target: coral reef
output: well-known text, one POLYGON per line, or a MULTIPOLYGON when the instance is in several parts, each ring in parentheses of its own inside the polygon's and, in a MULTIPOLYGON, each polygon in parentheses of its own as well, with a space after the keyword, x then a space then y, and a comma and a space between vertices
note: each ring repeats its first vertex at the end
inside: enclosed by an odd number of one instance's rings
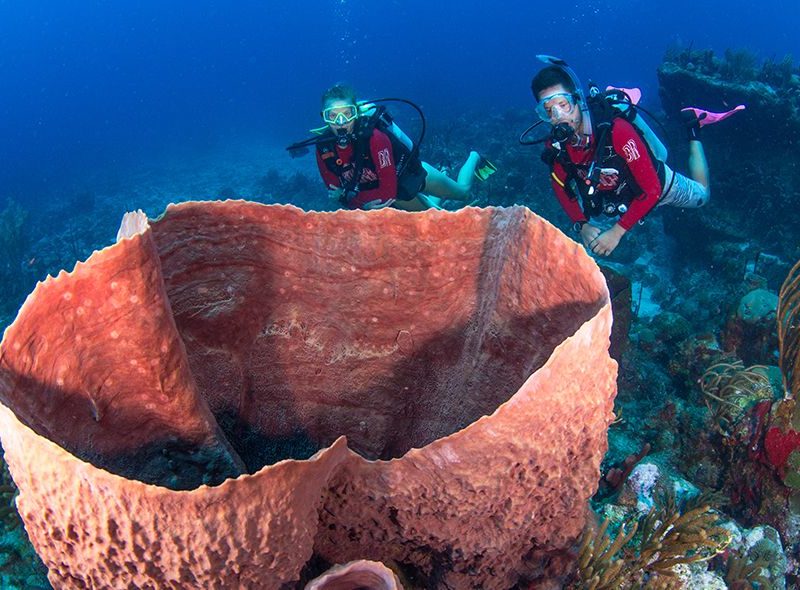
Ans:
POLYGON ((34 590, 49 589, 45 568, 34 552, 27 539, 15 506, 15 499, 17 495, 17 489, 9 473, 4 460, 0 459, 0 588, 34 590))
POLYGON ((0 458, 0 526, 6 529, 12 529, 17 527, 20 523, 18 514, 14 505, 14 499, 17 493, 17 489, 8 471, 5 461, 0 458))
POLYGON ((712 419, 723 436, 734 436, 733 432, 742 418, 758 403, 765 400, 771 401, 773 397, 772 386, 762 366, 753 366, 745 368, 741 362, 731 363, 717 363, 708 368, 698 382, 712 419))
POLYGON ((747 555, 732 550, 729 554, 726 567, 725 581, 728 589, 739 590, 753 590, 757 588, 770 588, 769 580, 761 574, 767 562, 758 557, 754 562, 747 555))
MULTIPOLYGON (((798 545, 800 496, 800 423, 795 400, 789 389, 794 362, 786 354, 786 346, 796 335, 793 301, 795 273, 791 271, 781 291, 777 316, 780 346, 777 355, 783 358, 783 381, 777 366, 746 366, 739 360, 718 362, 710 365, 697 384, 709 410, 705 420, 709 430, 695 447, 694 463, 716 463, 720 468, 715 477, 707 482, 709 486, 727 492, 730 513, 747 524, 768 524, 778 530, 771 544, 780 546, 779 533, 788 555, 796 555, 800 549, 798 545)), ((772 568, 768 575, 751 564, 757 558, 746 558, 744 554, 731 557, 731 583, 743 588, 758 587, 755 579, 765 575, 770 581, 769 587, 776 586, 783 573, 781 568, 772 568)), ((775 320, 770 302, 764 321, 775 320)))
POLYGON ((600 271, 578 246, 524 208, 472 210, 411 215, 396 211, 319 213, 240 202, 175 205, 150 225, 142 214, 126 215, 116 244, 36 288, 2 342, 0 433, 19 494, 20 516, 55 585, 126 586, 277 587, 295 582, 312 555, 331 564, 366 558, 399 564, 425 587, 506 589, 522 578, 543 583, 558 577, 570 559, 569 550, 584 525, 589 497, 596 491, 615 391, 616 364, 608 355, 611 320, 608 291, 600 271), (153 485, 128 478, 138 469, 153 485), (57 306, 60 321, 44 319, 57 306))
POLYGON ((762 288, 756 288, 744 295, 728 321, 723 336, 724 347, 748 364, 759 363, 771 364, 775 361, 774 352, 777 348, 778 342, 775 319, 777 314, 778 296, 770 291, 762 288))
MULTIPOLYGON (((798 79, 796 65, 787 59, 760 61, 750 53, 733 49, 718 57, 709 51, 677 48, 666 56, 659 76, 668 136, 681 137, 677 109, 688 104, 721 110, 743 101, 749 108, 722 124, 703 129, 703 140, 711 167, 712 202, 701 210, 683 211, 661 208, 647 217, 645 226, 629 233, 607 265, 620 275, 608 281, 614 305, 614 345, 620 365, 618 397, 599 491, 592 504, 597 513, 613 515, 606 531, 613 540, 618 522, 638 519, 631 514, 638 502, 652 501, 653 465, 665 486, 694 487, 717 492, 711 504, 741 524, 725 523, 729 529, 771 523, 771 533, 735 533, 741 538, 715 559, 673 567, 674 579, 660 582, 693 589, 733 587, 797 588, 800 583, 800 508, 797 434, 800 430, 797 363, 797 299, 783 297, 783 311, 750 325, 747 295, 761 289, 775 295, 800 252, 797 230, 800 225, 800 169, 797 165, 798 79)), ((35 281, 108 243, 124 207, 160 212, 168 202, 186 199, 184 195, 240 197, 271 203, 287 198, 306 209, 332 210, 311 161, 284 162, 261 157, 250 167, 237 157, 235 167, 226 161, 207 161, 181 177, 172 170, 118 179, 112 188, 84 182, 50 197, 42 209, 8 211, 22 233, 22 258, 7 264, 3 318, 8 325, 35 281)), ((432 120, 422 155, 435 166, 453 171, 476 145, 501 169, 488 183, 476 183, 475 195, 480 204, 525 204, 570 235, 569 224, 553 196, 537 149, 522 148, 507 140, 532 122, 530 108, 498 113, 491 109, 432 120)), ((251 423, 238 420, 235 412, 212 412, 226 438, 242 441, 235 449, 250 472, 285 458, 305 461, 323 446, 299 430, 265 441, 251 423), (266 443, 271 451, 255 457, 255 450, 266 443)), ((0 548, 0 560, 13 560, 0 576, 2 587, 39 588, 29 564, 42 568, 29 547, 21 546, 24 530, 17 526, 0 548)), ((429 556, 428 566, 400 566, 385 558, 406 589, 429 588, 462 556, 445 548, 429 556)), ((212 312, 220 314, 214 330, 249 334, 247 327, 227 321, 241 291, 226 294, 220 285, 212 312)), ((298 588, 340 561, 364 557, 359 553, 341 558, 315 553, 301 572, 298 588)), ((223 384, 241 388, 243 404, 253 403, 259 384, 240 380, 240 365, 232 363, 223 384)), ((198 455, 178 445, 163 462, 179 471, 185 465, 198 472, 198 455)), ((212 388, 203 360, 191 367, 201 379, 202 395, 219 403, 225 391, 212 388)), ((685 171, 686 144, 676 140, 670 147, 670 166, 685 171)), ((183 326, 208 320, 205 306, 185 307, 182 316, 183 326)), ((276 344, 309 334, 307 326, 264 335, 276 344)), ((569 558, 540 548, 526 565, 569 558)), ((483 485, 472 490, 495 509, 489 518, 502 519, 502 505, 487 501, 483 485)), ((578 72, 613 84, 613 72, 578 72)), ((548 587, 543 580, 524 573, 530 588, 548 587)), ((442 316, 451 314, 450 298, 438 298, 442 316)), ((398 512, 396 527, 407 531, 415 527, 398 512)), ((349 439, 359 440, 359 452, 370 452, 359 431, 349 439)), ((285 356, 276 365, 278 374, 295 360, 285 356)), ((206 335, 195 331, 187 341, 192 347, 206 335)), ((201 231, 199 241, 212 240, 218 234, 201 231)), ((428 399, 410 413, 432 409, 428 399)), ((342 258, 333 247, 326 261, 342 258)), ((221 265, 230 256, 223 252, 216 261, 221 265)))
MULTIPOLYGON (((748 109, 744 113, 706 131, 703 138, 712 172, 713 194, 724 197, 725 206, 689 214, 667 212, 670 229, 680 236, 682 243, 692 243, 691 236, 704 235, 709 237, 704 248, 723 241, 742 244, 755 235, 762 246, 783 253, 791 261, 800 257, 800 244, 796 238, 796 229, 800 224, 800 214, 794 206, 800 181, 800 168, 785 165, 796 157, 796 147, 792 139, 800 135, 800 72, 788 58, 778 62, 768 61, 759 66, 753 56, 745 51, 729 51, 723 60, 717 59, 712 52, 678 48, 668 53, 658 70, 659 90, 665 112, 677 122, 682 106, 699 106, 713 110, 726 110, 737 104, 745 104, 748 109)), ((685 149, 681 149, 671 159, 679 163, 685 149)), ((704 254, 695 250, 694 255, 704 254)))
POLYGON ((609 289, 612 305, 612 312, 615 319, 612 329, 610 354, 615 360, 619 361, 628 345, 629 332, 633 313, 631 283, 630 279, 608 266, 601 265, 600 269, 604 276, 609 289))
POLYGON ((640 461, 650 452, 651 448, 650 443, 646 443, 639 452, 630 454, 620 463, 609 468, 606 472, 601 480, 597 496, 604 497, 616 493, 626 481, 628 477, 640 461))
POLYGON ((796 398, 800 397, 800 261, 798 261, 789 273, 780 291, 777 315, 777 324, 779 347, 779 361, 781 370, 784 376, 784 384, 787 394, 796 398))
POLYGON ((605 520, 598 530, 587 529, 581 541, 576 578, 566 587, 577 590, 621 590, 637 588, 660 589, 683 588, 676 579, 675 566, 708 560, 724 550, 731 541, 730 533, 720 525, 720 516, 700 497, 679 506, 671 492, 662 493, 658 503, 643 516, 636 516, 621 524, 613 543, 607 534, 609 519, 605 520))
POLYGON ((27 233, 28 211, 18 203, 10 200, 0 214, 0 256, 6 265, 14 265, 22 261, 29 239, 27 233))
POLYGON ((789 131, 797 128, 800 123, 800 69, 794 65, 789 55, 781 61, 767 60, 760 65, 756 56, 745 50, 727 50, 723 59, 717 59, 710 50, 697 51, 687 50, 669 50, 658 70, 662 101, 668 113, 681 102, 692 102, 698 101, 713 109, 724 105, 746 104, 755 117, 770 115, 769 125, 789 131))
POLYGON ((22 280, 28 269, 36 260, 27 257, 30 241, 29 213, 24 207, 14 200, 8 200, 0 213, 0 317, 5 317, 12 314, 17 304, 17 299, 23 294, 24 284, 22 280))
MULTIPOLYGON (((650 456, 676 467, 694 484, 719 493, 714 505, 748 526, 764 523, 774 527, 774 540, 756 545, 770 548, 769 558, 752 567, 758 558, 742 545, 729 549, 741 557, 732 557, 729 579, 733 586, 781 588, 798 584, 797 571, 800 499, 797 492, 800 440, 795 399, 791 398, 789 374, 794 366, 785 344, 797 335, 791 304, 796 275, 794 270, 786 279, 776 314, 773 303, 764 307, 766 314, 739 314, 765 317, 757 323, 764 333, 773 333, 778 322, 778 337, 765 340, 762 357, 778 364, 781 355, 784 359, 783 377, 777 366, 748 366, 736 355, 755 348, 740 345, 724 351, 720 338, 731 347, 730 326, 718 321, 716 330, 703 332, 695 318, 668 315, 634 323, 631 353, 622 362, 620 394, 616 401, 626 417, 650 415, 637 429, 628 427, 626 421, 610 429, 612 451, 632 453, 645 442, 652 445, 650 456), (696 396, 686 396, 686 391, 696 391, 696 396), (700 412, 698 402, 706 407, 700 412)), ((730 275, 730 285, 714 285, 724 306, 732 315, 742 307, 743 296, 767 285, 767 280, 751 272, 730 275)), ((677 281, 677 287, 691 291, 704 281, 682 274, 677 281)), ((622 490, 634 485, 632 480, 643 477, 638 464, 622 490)), ((717 572, 726 572, 725 560, 715 559, 710 564, 717 572)), ((616 500, 634 506, 624 491, 616 500)), ((678 474, 669 474, 666 480, 679 481, 678 474)))
POLYGON ((755 81, 764 83, 779 89, 792 89, 798 85, 797 77, 800 76, 800 66, 794 65, 792 55, 787 55, 779 60, 770 58, 760 63, 758 56, 746 49, 727 48, 722 59, 717 58, 712 50, 694 50, 690 47, 674 45, 667 49, 663 62, 674 64, 687 70, 726 81, 747 84, 755 81))

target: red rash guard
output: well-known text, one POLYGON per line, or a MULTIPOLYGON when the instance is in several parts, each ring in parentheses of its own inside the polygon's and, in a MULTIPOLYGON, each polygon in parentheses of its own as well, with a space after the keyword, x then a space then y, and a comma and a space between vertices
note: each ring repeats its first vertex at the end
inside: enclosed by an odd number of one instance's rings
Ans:
MULTIPOLYGON (((347 205, 352 209, 358 209, 369 203, 376 202, 380 204, 393 201, 397 196, 398 182, 394 156, 390 139, 385 133, 375 129, 370 138, 370 162, 366 162, 363 167, 358 185, 361 189, 347 205)), ((317 163, 321 176, 327 187, 331 185, 338 187, 342 185, 340 180, 325 164, 319 150, 317 150, 317 163)), ((343 147, 336 145, 334 149, 336 156, 344 167, 352 163, 354 155, 354 147, 352 142, 343 147)), ((349 181, 354 171, 354 167, 348 167, 343 174, 344 181, 349 181)))
MULTIPOLYGON (((628 121, 617 117, 613 122, 611 130, 611 145, 614 151, 626 164, 629 176, 641 190, 640 194, 633 198, 626 211, 617 222, 627 231, 654 208, 660 197, 663 188, 654 162, 643 139, 628 121)), ((554 191, 562 207, 573 222, 588 221, 578 200, 567 191, 568 173, 557 159, 554 163, 551 179, 554 191)), ((589 149, 583 149, 567 145, 567 153, 572 162, 579 166, 589 167, 593 161, 597 139, 593 137, 589 149)), ((597 191, 612 191, 617 188, 621 178, 614 176, 602 176, 597 191)), ((576 178, 577 183, 584 182, 584 178, 576 178)), ((625 171, 620 170, 620 176, 625 176, 625 171)))

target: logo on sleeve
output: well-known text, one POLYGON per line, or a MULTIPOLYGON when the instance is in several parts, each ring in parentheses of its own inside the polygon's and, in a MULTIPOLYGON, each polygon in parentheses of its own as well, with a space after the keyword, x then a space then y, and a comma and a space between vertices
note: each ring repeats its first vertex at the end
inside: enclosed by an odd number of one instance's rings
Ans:
POLYGON ((640 158, 640 154, 638 149, 633 139, 630 139, 624 144, 623 149, 624 155, 627 162, 630 163, 640 158))
POLYGON ((391 165, 391 159, 388 147, 378 151, 379 168, 382 169, 387 167, 391 165))

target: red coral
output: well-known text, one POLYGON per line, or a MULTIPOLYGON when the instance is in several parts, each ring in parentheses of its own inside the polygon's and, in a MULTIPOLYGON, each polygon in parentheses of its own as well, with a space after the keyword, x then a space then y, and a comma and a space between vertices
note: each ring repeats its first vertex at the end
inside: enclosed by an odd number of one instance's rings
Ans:
POLYGON ((765 455, 770 464, 778 470, 782 479, 785 477, 788 459, 791 453, 800 447, 800 433, 791 429, 786 432, 776 427, 772 427, 767 431, 764 441, 764 447, 765 455))
POLYGON ((610 468, 600 482, 600 491, 605 496, 617 492, 625 482, 635 467, 650 451, 652 447, 650 443, 646 443, 638 453, 633 453, 626 457, 623 462, 610 468))
POLYGON ((760 402, 753 408, 751 421, 752 427, 752 434, 748 446, 748 452, 751 459, 756 461, 763 460, 763 435, 769 421, 771 406, 771 401, 765 400, 760 402))

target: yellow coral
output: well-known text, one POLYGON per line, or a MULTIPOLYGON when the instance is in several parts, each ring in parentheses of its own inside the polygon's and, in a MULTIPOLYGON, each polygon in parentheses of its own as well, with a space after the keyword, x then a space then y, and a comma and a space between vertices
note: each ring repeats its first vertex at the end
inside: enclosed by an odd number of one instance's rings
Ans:
POLYGON ((666 590, 679 587, 673 569, 675 565, 707 560, 725 550, 731 542, 731 535, 728 530, 718 525, 719 516, 706 502, 706 496, 687 503, 682 513, 672 493, 663 492, 660 506, 655 506, 643 517, 624 523, 612 544, 607 532, 608 520, 604 521, 597 531, 585 530, 580 547, 575 580, 569 588, 591 590, 626 590, 631 589, 666 590))
POLYGON ((772 587, 768 579, 761 574, 768 564, 766 560, 759 556, 755 561, 751 561, 746 554, 733 551, 728 556, 726 572, 724 579, 726 583, 730 587, 745 589, 762 588, 768 589, 772 587))

